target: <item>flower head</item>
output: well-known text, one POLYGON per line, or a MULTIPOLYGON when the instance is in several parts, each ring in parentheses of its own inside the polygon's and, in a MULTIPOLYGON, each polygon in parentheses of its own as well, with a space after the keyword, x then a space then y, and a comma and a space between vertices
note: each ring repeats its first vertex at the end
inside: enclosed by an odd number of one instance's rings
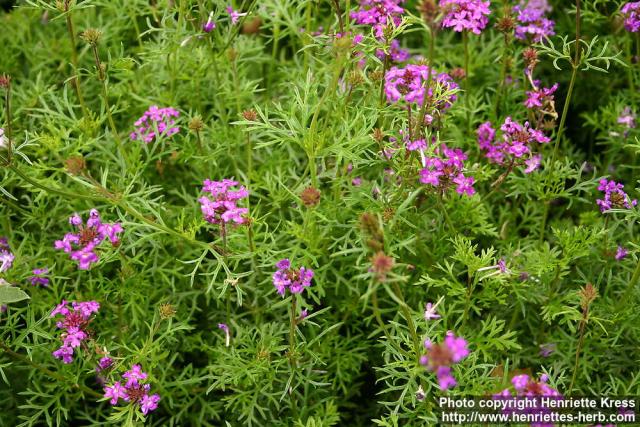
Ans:
POLYGON ((360 0, 358 9, 351 12, 350 17, 358 24, 371 26, 374 30, 375 36, 381 40, 384 36, 384 29, 391 23, 396 26, 401 23, 401 17, 405 10, 400 5, 405 0, 360 0))
POLYGON ((597 199, 596 202, 602 212, 603 212, 613 209, 630 209, 638 204, 636 199, 631 200, 629 196, 623 191, 624 185, 611 180, 603 179, 599 181, 598 190, 604 192, 604 195, 603 199, 597 199))
POLYGON ((473 186, 475 179, 464 175, 464 162, 467 158, 466 154, 460 149, 451 149, 443 144, 436 150, 435 154, 441 154, 438 156, 423 158, 423 167, 419 172, 420 178, 420 182, 434 187, 443 192, 449 188, 455 186, 457 194, 465 194, 469 196, 475 194, 475 190, 473 186))
POLYGON ((238 224, 242 224, 246 222, 245 216, 248 212, 248 208, 241 208, 237 206, 238 201, 248 197, 248 190, 243 186, 236 187, 240 184, 236 181, 225 179, 221 181, 212 181, 206 178, 202 191, 209 194, 202 197, 199 200, 202 212, 206 221, 213 224, 227 223, 232 222, 238 224))
POLYGON ((625 258, 628 254, 628 250, 625 248, 619 245, 618 244, 615 256, 615 258, 618 262, 619 261, 625 258))
POLYGON ((621 8, 621 12, 624 18, 624 25, 626 30, 630 32, 640 32, 640 2, 628 2, 621 8))
POLYGON ((46 268, 39 268, 33 269, 33 276, 29 279, 32 285, 36 286, 37 285, 44 286, 42 287, 47 287, 50 281, 49 278, 45 277, 46 274, 48 274, 48 268, 44 267, 46 268))
POLYGON ((232 6, 227 6, 226 10, 229 15, 232 24, 234 25, 238 23, 240 17, 246 16, 248 14, 246 13, 241 13, 233 9, 232 6))
POLYGON ((524 40, 529 39, 533 42, 538 43, 542 41, 545 37, 549 37, 555 34, 554 29, 555 23, 546 16, 552 9, 546 0, 521 0, 519 4, 514 6, 513 10, 517 16, 517 24, 515 30, 515 34, 516 38, 524 40))
POLYGON ((78 262, 79 269, 84 270, 88 270, 92 264, 97 263, 99 258, 96 252, 96 248, 107 239, 112 246, 116 246, 120 243, 118 235, 124 231, 120 223, 103 223, 97 210, 93 208, 90 212, 89 217, 84 225, 82 219, 77 213, 69 218, 69 223, 77 229, 77 233, 67 233, 62 240, 55 241, 54 247, 67 253, 70 254, 70 258, 78 262))
POLYGON ((62 346, 57 350, 52 353, 55 358, 60 359, 66 364, 73 362, 74 349, 80 346, 83 341, 90 338, 90 334, 88 326, 92 319, 91 316, 99 310, 100 304, 94 301, 82 302, 72 302, 70 308, 68 302, 64 300, 52 310, 50 316, 54 317, 62 315, 64 318, 56 323, 57 327, 63 330, 61 336, 62 342, 62 346))
POLYGON ((444 17, 442 23, 442 27, 447 28, 452 28, 455 32, 470 31, 479 35, 489 22, 488 16, 490 15, 489 6, 491 2, 480 0, 441 0, 439 4, 444 13, 444 17))
POLYGON ((427 352, 419 361, 424 365, 432 372, 436 373, 439 385, 442 390, 446 390, 458 384, 451 373, 451 365, 458 363, 470 354, 467 341, 460 337, 456 337, 451 331, 448 331, 443 342, 439 344, 435 344, 428 340, 424 343, 427 352))
POLYGON ((210 12, 208 19, 203 25, 203 30, 206 34, 207 33, 211 32, 215 27, 216 29, 216 24, 213 20, 213 12, 210 12))
POLYGON ((311 282, 314 275, 313 270, 305 267, 301 267, 297 269, 292 268, 289 259, 281 259, 276 265, 277 271, 272 275, 273 284, 279 294, 284 297, 287 289, 293 294, 298 294, 303 292, 305 288, 311 286, 311 282))
POLYGON ((455 92, 459 87, 447 73, 437 73, 426 65, 407 64, 404 68, 393 67, 386 72, 384 89, 388 101, 394 103, 402 100, 408 103, 415 103, 420 106, 423 104, 425 93, 428 98, 432 99, 433 108, 439 111, 447 110, 457 98, 455 92), (425 90, 425 82, 429 81, 431 77, 431 86, 425 90))
POLYGON ((15 257, 11 251, 6 237, 0 237, 0 272, 4 272, 11 268, 13 264, 15 257))
POLYGON ((433 319, 437 319, 441 317, 436 311, 436 306, 435 306, 430 302, 426 304, 426 305, 424 313, 424 319, 428 321, 433 319))
POLYGON ((122 377, 127 380, 123 386, 121 381, 117 381, 110 386, 103 387, 105 392, 104 397, 110 399, 110 404, 116 406, 121 399, 132 405, 137 405, 143 414, 146 415, 157 408, 160 397, 158 394, 149 395, 151 387, 150 384, 143 383, 148 377, 147 373, 143 372, 140 365, 133 365, 131 370, 125 372, 122 377))
POLYGON ((169 107, 163 108, 153 105, 134 123, 136 130, 129 135, 132 140, 140 140, 146 143, 153 142, 156 138, 163 137, 170 137, 180 131, 179 127, 175 126, 175 119, 181 114, 176 109, 169 107))

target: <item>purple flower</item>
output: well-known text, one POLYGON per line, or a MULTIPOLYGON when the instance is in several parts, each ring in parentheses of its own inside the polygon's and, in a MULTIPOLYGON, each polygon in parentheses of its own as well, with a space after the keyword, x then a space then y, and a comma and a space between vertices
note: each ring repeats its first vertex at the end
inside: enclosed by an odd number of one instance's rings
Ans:
POLYGON ((11 268, 13 264, 15 257, 11 251, 8 242, 7 238, 3 237, 0 240, 0 272, 4 272, 11 268))
MULTIPOLYGON (((389 50, 388 55, 390 59, 394 62, 399 63, 407 61, 410 57, 409 51, 400 47, 399 41, 394 39, 389 45, 389 50)), ((383 49, 377 49, 375 54, 380 60, 384 60, 387 55, 383 49)))
POLYGON ((444 13, 444 17, 442 23, 442 27, 447 28, 453 28, 455 32, 470 31, 479 35, 489 22, 488 16, 491 14, 489 9, 490 1, 474 0, 441 0, 439 5, 444 13))
POLYGON ((158 402, 160 401, 160 396, 157 394, 152 395, 144 394, 140 401, 140 408, 143 414, 146 415, 151 411, 155 410, 158 406, 158 402))
POLYGON ((625 106, 621 114, 617 119, 617 123, 622 125, 626 128, 624 132, 624 136, 627 137, 630 129, 636 128, 636 116, 633 112, 629 106, 625 106))
POLYGON ((229 347, 230 343, 230 330, 227 324, 223 323, 219 323, 217 327, 225 332, 225 342, 226 347, 229 347))
POLYGON ((48 268, 44 267, 46 268, 39 268, 33 269, 33 276, 29 279, 32 285, 37 286, 35 285, 40 285, 44 287, 47 287, 50 281, 47 277, 42 277, 47 274, 48 274, 48 268))
POLYGON ((208 19, 203 25, 203 27, 202 27, 204 32, 207 33, 211 32, 216 26, 216 24, 213 20, 213 12, 210 12, 208 19))
POLYGON ((63 363, 67 364, 73 361, 74 348, 79 347, 83 341, 89 339, 89 334, 87 331, 87 327, 91 321, 91 315, 99 310, 100 304, 94 301, 84 302, 72 302, 70 309, 67 301, 63 300, 60 304, 53 309, 50 316, 53 317, 60 315, 65 317, 56 323, 56 327, 65 331, 60 335, 63 343, 61 347, 52 353, 55 358, 62 359, 63 363))
POLYGON ((249 196, 248 190, 243 186, 233 189, 240 184, 236 181, 225 179, 221 181, 212 181, 206 178, 202 191, 210 194, 200 198, 201 210, 206 221, 213 224, 219 224, 231 222, 238 224, 242 224, 246 222, 244 215, 248 214, 248 209, 238 207, 236 202, 249 196))
POLYGON ((110 404, 115 406, 120 398, 125 399, 128 397, 125 389, 119 381, 113 384, 112 386, 108 386, 104 387, 104 392, 105 390, 104 397, 106 398, 110 398, 110 404))
POLYGON ((456 337, 451 331, 448 331, 444 340, 441 344, 433 344, 430 340, 426 340, 424 344, 428 353, 420 358, 420 363, 426 366, 429 371, 435 372, 437 377, 439 386, 442 390, 446 390, 458 384, 451 373, 451 365, 458 363, 470 354, 467 341, 460 337, 456 337))
POLYGON ((96 372, 100 372, 109 369, 113 366, 113 360, 112 358, 108 356, 104 356, 99 360, 98 365, 96 368, 96 372))
POLYGON ((277 271, 273 274, 272 278, 274 286, 279 294, 284 297, 287 289, 293 294, 298 294, 303 292, 305 288, 311 286, 311 282, 314 275, 313 270, 303 267, 296 269, 291 268, 291 262, 287 259, 283 259, 276 264, 277 271))
POLYGON ((524 40, 528 38, 533 42, 537 43, 542 41, 545 37, 549 37, 555 34, 554 29, 555 23, 551 20, 544 16, 552 10, 546 0, 521 0, 519 4, 513 7, 513 11, 517 14, 517 18, 518 23, 515 29, 515 34, 516 38, 524 40))
POLYGON ((125 385, 127 388, 135 386, 139 384, 139 380, 141 381, 147 379, 147 373, 143 372, 140 365, 134 364, 129 371, 127 371, 121 376, 127 380, 125 385))
POLYGON ((235 25, 236 24, 238 23, 240 17, 245 16, 248 14, 246 13, 240 13, 232 8, 232 6, 227 6, 226 10, 230 17, 231 21, 231 23, 235 25))
POLYGON ((626 30, 630 32, 640 32, 640 2, 628 2, 622 7, 621 12, 624 18, 624 25, 626 30))
POLYGON ((485 152, 485 157, 495 164, 506 165, 511 169, 518 166, 526 166, 524 173, 530 173, 537 169, 540 165, 541 159, 541 155, 537 154, 533 154, 532 147, 534 143, 544 144, 551 140, 540 131, 531 128, 527 121, 523 125, 512 120, 511 117, 507 117, 500 129, 502 133, 502 138, 496 141, 496 132, 492 127, 490 122, 486 122, 479 127, 476 132, 479 146, 481 150, 485 152))
POLYGON ((426 92, 428 98, 434 98, 434 88, 437 93, 445 92, 449 94, 443 99, 437 98, 431 107, 438 111, 443 111, 450 107, 457 98, 456 94, 451 92, 455 92, 459 87, 447 73, 437 73, 425 65, 409 64, 403 68, 393 67, 386 72, 384 88, 387 100, 394 103, 403 100, 408 103, 416 103, 419 107, 423 104, 426 83, 429 79, 429 73, 431 73, 431 83, 434 87, 430 86, 426 92))
POLYGON ((555 83, 552 87, 548 88, 544 87, 540 88, 535 85, 532 91, 527 91, 527 98, 524 102, 525 107, 529 109, 541 109, 545 107, 554 103, 554 94, 558 87, 558 83, 555 83))
POLYGON ((66 233, 62 240, 55 241, 54 247, 69 254, 71 259, 78 262, 78 268, 82 270, 88 270, 92 264, 99 262, 99 258, 95 250, 101 243, 107 240, 115 247, 120 243, 118 235, 124 231, 120 223, 102 223, 99 212, 95 209, 91 209, 88 220, 84 226, 82 219, 77 213, 69 218, 69 223, 78 229, 76 233, 66 233))
POLYGON ((154 104, 134 123, 136 130, 129 135, 132 140, 140 140, 146 143, 152 142, 158 137, 170 137, 180 131, 179 127, 175 126, 175 118, 179 117, 180 113, 175 109, 169 107, 165 108, 159 108, 154 104))
POLYGON ((598 191, 604 191, 604 198, 595 200, 602 213, 611 209, 630 209, 638 204, 636 199, 631 200, 629 196, 623 191, 624 187, 623 184, 619 184, 612 180, 603 179, 599 181, 598 191))
POLYGON ((425 320, 428 321, 433 319, 437 319, 441 317, 436 311, 436 307, 430 302, 428 303, 427 303, 425 308, 424 315, 425 320))
POLYGON ((146 380, 148 376, 141 368, 140 365, 133 365, 131 370, 125 372, 122 377, 128 380, 123 387, 121 381, 117 381, 111 386, 104 387, 104 398, 110 398, 110 405, 118 405, 120 398, 132 405, 137 405, 145 416, 150 412, 156 409, 160 400, 160 396, 156 394, 148 395, 151 388, 150 384, 143 384, 142 381, 146 380))
POLYGON ((551 343, 546 343, 540 345, 540 355, 545 358, 550 356, 554 351, 555 353, 556 345, 557 344, 551 343))
POLYGON ((358 10, 350 12, 350 18, 354 20, 357 24, 366 25, 373 27, 376 37, 380 39, 384 38, 384 30, 390 22, 397 26, 401 24, 401 17, 405 10, 399 5, 405 0, 360 0, 358 10))
POLYGON ((435 154, 443 153, 441 157, 429 157, 423 159, 423 167, 419 172, 420 177, 419 182, 430 185, 444 192, 453 185, 455 185, 457 194, 465 194, 470 196, 476 193, 473 187, 475 181, 473 177, 466 177, 463 172, 464 168, 464 162, 467 158, 466 154, 458 149, 450 149, 444 143, 436 150, 435 154))
POLYGON ((628 254, 628 250, 625 248, 619 245, 618 244, 617 249, 615 256, 615 258, 618 262, 619 261, 625 258, 628 254))

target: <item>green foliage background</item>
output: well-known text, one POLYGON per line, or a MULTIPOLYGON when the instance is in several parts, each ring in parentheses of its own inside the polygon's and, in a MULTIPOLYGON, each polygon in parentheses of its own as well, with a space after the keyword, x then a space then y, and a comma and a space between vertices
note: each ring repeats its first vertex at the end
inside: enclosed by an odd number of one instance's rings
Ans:
MULTIPOLYGON (((434 376, 417 363, 425 337, 440 341, 448 329, 469 340, 471 355, 453 369, 459 384, 450 395, 486 395, 505 388, 514 372, 549 373, 551 385, 566 394, 574 371, 581 311, 578 290, 592 282, 600 294, 592 304, 572 394, 640 395, 638 316, 636 210, 600 214, 595 202, 598 178, 611 175, 635 197, 638 143, 635 129, 625 138, 616 120, 625 105, 637 110, 638 67, 630 56, 638 41, 619 27, 619 1, 582 1, 582 35, 595 49, 580 65, 557 160, 550 162, 557 126, 545 151, 543 170, 528 176, 514 171, 495 192, 491 184, 504 172, 481 157, 472 128, 489 119, 497 125, 508 115, 526 121, 523 86, 509 86, 494 109, 503 60, 509 57, 512 77, 522 80, 522 42, 505 51, 502 36, 494 27, 470 39, 470 86, 447 113, 439 137, 444 143, 467 151, 478 194, 469 198, 453 194, 441 200, 415 181, 416 163, 382 159, 372 134, 377 126, 395 136, 405 118, 401 108, 380 103, 381 62, 374 54, 380 43, 363 27, 366 69, 360 72, 350 45, 323 34, 313 36, 302 30, 337 29, 332 1, 266 0, 233 5, 251 14, 237 26, 229 25, 223 1, 78 0, 63 14, 53 1, 31 0, 0 16, 0 72, 12 76, 14 152, 10 164, 1 168, 0 235, 7 236, 17 259, 3 278, 27 292, 31 299, 12 304, 0 317, 0 426, 138 424, 143 417, 128 407, 113 408, 100 397, 101 387, 95 380, 96 351, 88 349, 67 366, 50 356, 60 340, 49 311, 62 300, 98 300, 102 306, 93 324, 98 348, 106 348, 118 363, 117 373, 139 362, 162 398, 159 409, 146 417, 148 425, 355 426, 435 425, 434 400, 440 393, 434 376), (82 271, 52 244, 71 229, 66 219, 75 212, 86 213, 95 206, 106 221, 121 221, 125 230, 121 247, 109 250, 90 271, 82 271), (203 179, 234 178, 249 187, 251 226, 230 230, 225 253, 218 230, 203 220, 197 200, 203 179), (286 257, 316 270, 313 284, 297 303, 311 314, 296 328, 296 369, 290 369, 288 336, 290 296, 283 300, 270 282, 275 262, 286 257), (181 111, 179 135, 148 146, 128 139, 134 122, 150 105, 173 106, 181 111), (384 252, 395 259, 395 267, 383 284, 370 271, 372 253, 358 220, 365 211, 375 215, 384 233, 384 252), (107 77, 103 88, 90 46, 78 36, 89 27, 103 32, 97 49, 107 77), (53 283, 46 289, 28 285, 32 268, 48 266, 53 283), (308 209, 300 200, 301 191, 312 184, 322 192, 319 205, 308 209), (76 155, 85 157, 87 173, 73 175, 64 164, 76 155), (439 301, 439 321, 424 322, 424 303, 439 301), (485 269, 504 257, 512 273, 488 276, 485 269), (187 123, 198 115, 204 120, 200 148, 187 123), (79 69, 74 71, 67 17, 73 22, 79 69), (172 319, 160 320, 158 306, 170 302, 178 312, 172 319), (218 27, 207 36, 200 29, 212 10, 218 27), (611 257, 618 243, 630 249, 630 255, 619 263, 611 257), (556 350, 548 359, 539 355, 540 344, 556 343, 556 350), (257 16, 261 19, 258 33, 238 31, 257 16), (226 348, 220 322, 230 325, 233 345, 226 348), (76 73, 86 105, 84 112, 73 87, 76 73), (376 300, 386 331, 375 321, 373 305, 376 300), (245 120, 242 111, 255 109, 258 121, 245 120), (403 181, 385 178, 385 168, 391 168, 403 181), (428 395, 423 403, 415 398, 420 384, 428 395), (589 61, 604 70, 582 70, 589 61), (360 187, 350 184, 356 175, 364 180, 360 187)), ((561 57, 556 70, 551 61, 573 47, 575 4, 556 0, 552 17, 556 22, 555 50, 541 48, 536 77, 546 86, 560 82, 555 105, 562 111, 572 67, 561 57)), ((414 54, 425 56, 430 35, 413 1, 408 1, 406 19, 394 35, 414 54)), ((437 33, 434 59, 438 71, 464 66, 460 35, 444 30, 437 33)), ((339 2, 344 11, 355 8, 355 1, 339 2)), ((494 15, 501 15, 501 2, 491 2, 494 15)))

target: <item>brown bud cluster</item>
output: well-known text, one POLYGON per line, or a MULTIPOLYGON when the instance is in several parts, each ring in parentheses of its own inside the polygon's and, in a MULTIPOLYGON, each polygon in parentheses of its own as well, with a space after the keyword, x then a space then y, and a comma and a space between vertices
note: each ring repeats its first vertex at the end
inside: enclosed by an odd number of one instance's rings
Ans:
POLYGON ((372 256, 371 260, 371 269, 375 274, 378 281, 382 282, 386 281, 387 275, 393 268, 395 264, 394 258, 386 255, 382 250, 372 256))
POLYGON ((64 161, 65 170, 69 173, 73 175, 81 175, 86 169, 86 161, 82 155, 77 155, 70 157, 64 161))
POLYGON ((384 247, 384 234, 379 222, 377 216, 369 212, 364 212, 360 218, 360 226, 363 232, 367 235, 366 246, 374 251, 381 251, 384 247))
POLYGON ((200 116, 195 116, 189 121, 188 126, 189 129, 194 132, 197 133, 203 130, 204 126, 204 122, 200 116))
POLYGON ((319 204, 321 196, 321 194, 319 190, 311 186, 309 186, 302 191, 300 195, 303 204, 307 207, 313 207, 319 204))
POLYGON ((86 42, 93 46, 97 45, 102 35, 102 32, 96 29, 90 28, 81 33, 80 37, 86 42))
POLYGON ((598 294, 597 290, 591 283, 587 283, 579 292, 581 308, 586 311, 593 301, 597 298, 598 294))
POLYGON ((160 305, 158 309, 159 313, 161 319, 164 320, 174 317, 177 311, 176 310, 174 306, 169 303, 164 303, 160 305))
POLYGON ((257 121, 258 119, 258 115, 256 111, 252 109, 248 110, 246 110, 242 112, 242 114, 243 118, 247 121, 257 121))

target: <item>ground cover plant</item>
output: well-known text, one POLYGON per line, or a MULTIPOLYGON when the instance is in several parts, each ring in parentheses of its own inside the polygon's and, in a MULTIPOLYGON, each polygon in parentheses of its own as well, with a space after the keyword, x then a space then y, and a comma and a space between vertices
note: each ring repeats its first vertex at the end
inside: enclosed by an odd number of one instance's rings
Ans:
POLYGON ((234 0, 3 0, 0 58, 0 425, 317 426, 437 426, 439 396, 583 395, 640 396, 639 309, 640 247, 637 240, 638 100, 640 48, 640 3, 615 0, 234 0))

